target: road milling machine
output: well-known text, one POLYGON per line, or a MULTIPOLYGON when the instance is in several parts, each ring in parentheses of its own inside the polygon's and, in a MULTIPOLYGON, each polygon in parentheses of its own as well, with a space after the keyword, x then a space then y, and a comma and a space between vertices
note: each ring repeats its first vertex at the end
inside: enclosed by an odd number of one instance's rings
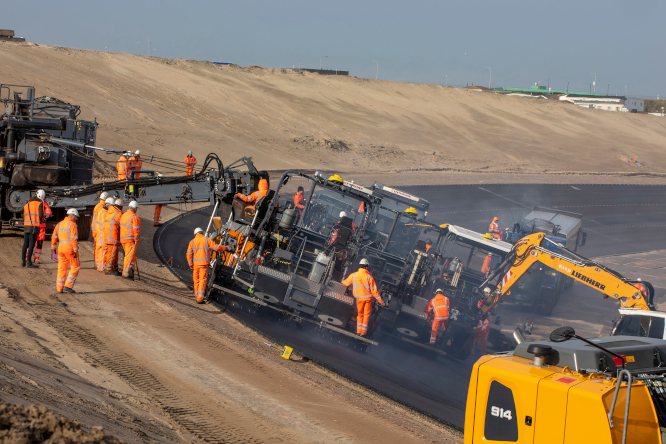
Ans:
MULTIPOLYGON (((459 359, 465 359, 471 354, 474 341, 474 331, 483 315, 477 309, 478 288, 485 280, 488 272, 501 264, 512 250, 511 244, 459 226, 445 224, 437 227, 438 241, 429 252, 435 263, 434 269, 429 278, 429 283, 418 293, 402 299, 402 303, 397 309, 393 323, 383 319, 380 323, 380 332, 427 351, 459 359), (431 324, 426 311, 426 307, 438 288, 450 299, 450 318, 446 329, 441 328, 434 346, 430 345, 431 324)), ((488 339, 494 349, 501 351, 511 347, 511 341, 502 335, 501 331, 497 326, 500 320, 495 309, 490 317, 491 325, 488 339)), ((384 317, 384 311, 380 314, 384 317)))
POLYGON ((281 313, 288 319, 304 325, 309 325, 342 343, 362 350, 368 345, 377 345, 372 335, 380 323, 394 321, 398 308, 404 299, 422 291, 429 283, 436 259, 427 253, 426 240, 432 235, 434 242, 439 242, 440 228, 424 221, 429 203, 423 199, 377 183, 368 188, 343 179, 336 175, 331 176, 316 172, 313 176, 289 171, 283 174, 276 190, 271 191, 248 210, 242 201, 232 196, 219 200, 214 211, 208 236, 233 248, 233 254, 215 257, 209 292, 215 290, 219 301, 234 303, 240 300, 281 313), (386 306, 373 309, 368 336, 356 336, 356 304, 350 289, 340 284, 349 274, 356 271, 362 257, 370 262, 369 268, 386 306), (296 205, 292 197, 300 188, 303 194, 296 205))

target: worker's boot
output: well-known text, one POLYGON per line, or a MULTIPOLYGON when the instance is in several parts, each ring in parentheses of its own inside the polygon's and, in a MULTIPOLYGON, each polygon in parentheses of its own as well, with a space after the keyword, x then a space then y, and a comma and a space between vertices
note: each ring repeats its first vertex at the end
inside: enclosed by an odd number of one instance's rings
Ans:
POLYGON ((106 275, 113 276, 121 276, 122 274, 116 270, 113 270, 108 272, 107 271, 106 275))
POLYGON ((27 262, 26 268, 37 268, 39 267, 31 262, 27 262))
POLYGON ((65 286, 63 290, 68 293, 76 293, 76 291, 71 288, 67 287, 66 288, 65 286))
POLYGON ((24 261, 26 260, 22 261, 22 265, 20 266, 25 267, 26 267, 26 261, 24 261))
POLYGON ((204 304, 205 302, 203 297, 199 296, 197 296, 196 299, 197 303, 200 304, 204 304))

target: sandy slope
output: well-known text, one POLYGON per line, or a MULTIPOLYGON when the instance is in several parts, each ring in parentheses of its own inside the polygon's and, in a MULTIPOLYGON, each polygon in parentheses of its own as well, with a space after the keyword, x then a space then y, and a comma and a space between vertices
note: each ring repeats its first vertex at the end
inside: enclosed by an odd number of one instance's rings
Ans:
POLYGON ((516 98, 425 84, 412 84, 256 68, 222 67, 205 62, 151 58, 126 54, 87 51, 30 44, 0 43, 0 78, 1 82, 36 85, 38 95, 50 95, 82 105, 84 118, 97 118, 100 123, 98 145, 110 148, 139 148, 146 154, 156 154, 180 160, 189 148, 201 159, 210 151, 218 152, 226 163, 244 155, 253 156, 262 169, 302 168, 323 168, 344 171, 390 171, 423 170, 542 173, 549 171, 666 173, 666 159, 661 155, 666 137, 666 120, 651 116, 611 113, 537 99, 516 98), (635 154, 643 163, 642 169, 628 161, 635 154), (434 163, 431 152, 437 151, 434 163))

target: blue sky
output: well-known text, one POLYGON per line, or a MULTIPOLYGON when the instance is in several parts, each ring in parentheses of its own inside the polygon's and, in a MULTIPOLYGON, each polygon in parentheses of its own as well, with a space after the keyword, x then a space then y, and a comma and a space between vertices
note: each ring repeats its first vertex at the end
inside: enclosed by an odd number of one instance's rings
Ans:
POLYGON ((98 50, 147 54, 147 37, 152 41, 151 54, 158 57, 219 61, 221 53, 223 61, 249 66, 318 68, 323 55, 323 68, 346 70, 357 77, 375 77, 377 60, 381 79, 410 82, 447 83, 451 85, 480 84, 488 87, 489 66, 492 70, 492 86, 530 86, 536 82, 560 89, 587 90, 597 72, 597 92, 605 92, 610 83, 610 94, 624 94, 646 96, 666 95, 664 50, 666 2, 654 0, 629 1, 599 0, 544 2, 481 0, 475 2, 415 1, 243 1, 72 1, 34 0, 4 4, 0 28, 10 29, 34 43, 98 50))

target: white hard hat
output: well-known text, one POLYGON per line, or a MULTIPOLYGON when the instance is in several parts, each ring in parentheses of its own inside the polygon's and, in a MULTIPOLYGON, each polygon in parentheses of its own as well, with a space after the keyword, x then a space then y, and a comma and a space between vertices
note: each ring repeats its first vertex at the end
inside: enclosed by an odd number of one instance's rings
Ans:
POLYGON ((118 198, 118 200, 117 198, 113 204, 117 206, 123 206, 124 204, 124 203, 122 199, 118 198))
POLYGON ((347 217, 348 217, 348 213, 344 211, 341 211, 339 215, 340 218, 347 217))
POLYGON ((127 156, 131 156, 134 154, 130 151, 128 151, 124 154, 127 156))
POLYGON ((194 229, 194 235, 196 235, 200 233, 203 234, 204 232, 202 228, 198 227, 194 229))
POLYGON ((79 215, 78 210, 73 208, 72 208, 67 211, 67 215, 73 215, 78 217, 79 215))
POLYGON ((108 197, 108 193, 104 191, 104 192, 101 193, 99 197, 102 200, 106 200, 108 197))
POLYGON ((192 156, 193 154, 192 150, 189 150, 188 153, 189 156, 192 156))
POLYGON ((492 291, 490 287, 485 287, 483 291, 484 291, 484 293, 488 294, 492 292, 490 291, 492 291))
POLYGON ((640 282, 642 281, 641 278, 637 278, 637 281, 640 282))
POLYGON ((490 251, 487 256, 492 257, 493 255, 492 251, 491 253, 490 251))
POLYGON ((440 288, 439 287, 436 291, 436 293, 443 293, 443 290, 440 288))
POLYGON ((41 189, 39 189, 36 194, 36 197, 42 200, 45 198, 45 191, 41 189))
POLYGON ((140 150, 136 150, 135 153, 135 155, 140 155, 140 150))
POLYGON ((359 264, 362 265, 369 265, 369 261, 366 259, 364 258, 360 260, 359 264))
POLYGON ((162 178, 165 176, 163 174, 159 173, 157 175, 158 178, 162 178))
POLYGON ((137 209, 138 207, 138 203, 135 201, 131 201, 129 204, 129 208, 132 209, 137 209))
POLYGON ((113 197, 109 197, 105 200, 105 204, 109 205, 113 205, 114 203, 114 199, 113 197))

